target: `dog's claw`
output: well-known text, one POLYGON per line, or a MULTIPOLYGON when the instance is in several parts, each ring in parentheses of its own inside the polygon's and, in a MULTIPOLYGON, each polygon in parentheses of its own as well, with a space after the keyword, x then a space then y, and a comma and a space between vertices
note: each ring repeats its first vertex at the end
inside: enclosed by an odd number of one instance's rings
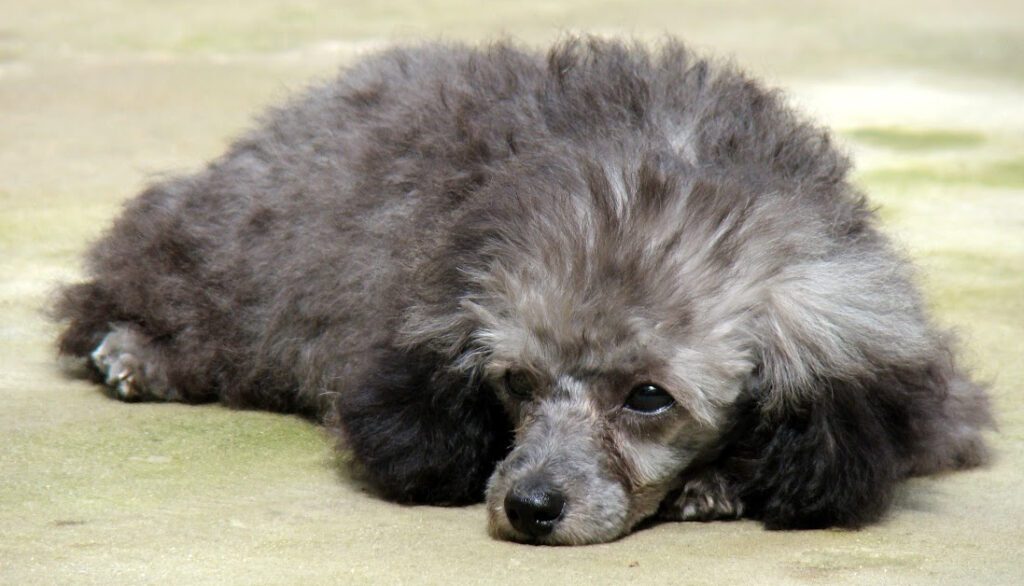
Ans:
POLYGON ((119 398, 126 401, 132 401, 137 400, 141 396, 135 383, 135 376, 128 369, 119 375, 119 382, 116 388, 117 393, 119 398))
POLYGON ((101 374, 114 397, 122 401, 131 402, 146 400, 173 400, 178 398, 175 392, 165 384, 161 384, 159 379, 153 380, 153 367, 147 367, 143 360, 145 349, 138 336, 126 329, 115 329, 108 334, 90 356, 93 363, 101 374))
POLYGON ((733 519, 741 517, 744 509, 742 501, 737 497, 726 479, 718 472, 709 472, 686 481, 675 497, 671 497, 662 504, 660 516, 671 520, 686 521, 708 521, 722 519, 733 519))

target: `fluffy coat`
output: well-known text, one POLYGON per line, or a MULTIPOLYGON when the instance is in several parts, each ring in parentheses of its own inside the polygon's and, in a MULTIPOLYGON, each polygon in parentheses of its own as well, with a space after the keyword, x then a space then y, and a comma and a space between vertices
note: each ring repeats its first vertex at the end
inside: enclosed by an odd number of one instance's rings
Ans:
POLYGON ((302 413, 320 419, 339 436, 384 496, 406 502, 458 504, 487 500, 492 535, 549 544, 614 540, 645 519, 756 518, 771 528, 861 526, 885 512, 896 483, 907 476, 978 465, 987 457, 980 433, 991 422, 983 389, 956 368, 950 336, 930 323, 907 262, 880 232, 864 197, 848 182, 849 163, 823 130, 795 116, 778 95, 732 68, 707 62, 672 41, 654 49, 612 41, 569 38, 544 55, 503 43, 477 49, 452 45, 426 45, 373 55, 277 110, 200 173, 157 183, 133 200, 88 257, 88 280, 64 289, 56 312, 66 325, 58 343, 63 354, 91 358, 92 369, 123 399, 218 401, 230 406, 302 413), (646 409, 644 400, 666 402, 664 411, 646 409))

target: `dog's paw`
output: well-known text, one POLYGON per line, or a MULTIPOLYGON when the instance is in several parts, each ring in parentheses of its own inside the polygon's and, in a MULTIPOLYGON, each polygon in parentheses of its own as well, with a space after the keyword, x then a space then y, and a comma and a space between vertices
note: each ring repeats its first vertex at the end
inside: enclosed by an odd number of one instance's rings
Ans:
POLYGON ((146 393, 138 374, 142 369, 136 356, 123 347, 124 337, 118 330, 107 335, 99 346, 92 352, 91 357, 93 364, 97 367, 104 378, 107 385, 113 392, 116 398, 126 401, 137 401, 142 399, 146 393))
POLYGON ((121 400, 130 402, 148 400, 170 400, 174 398, 166 385, 159 384, 158 377, 153 376, 155 370, 152 365, 147 365, 140 356, 146 349, 140 336, 131 330, 123 328, 115 328, 105 336, 102 342, 90 355, 92 362, 99 371, 115 397, 121 400))
POLYGON ((671 496, 662 504, 660 516, 667 519, 679 521, 707 521, 739 518, 743 513, 743 504, 725 478, 717 472, 709 472, 686 480, 681 490, 671 496))

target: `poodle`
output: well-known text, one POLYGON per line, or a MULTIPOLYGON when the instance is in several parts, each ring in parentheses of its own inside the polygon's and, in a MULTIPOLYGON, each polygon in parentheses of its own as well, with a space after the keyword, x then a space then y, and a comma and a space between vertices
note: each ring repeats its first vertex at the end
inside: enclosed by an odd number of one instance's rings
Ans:
POLYGON ((862 526, 884 515, 897 484, 906 477, 977 466, 987 459, 982 433, 992 424, 984 389, 955 364, 955 340, 928 317, 909 262, 880 231, 875 214, 849 178, 850 163, 822 128, 801 118, 774 92, 731 66, 697 56, 674 40, 656 46, 583 37, 563 39, 545 54, 506 42, 480 47, 436 43, 382 51, 276 109, 201 172, 156 182, 133 200, 89 254, 86 280, 63 287, 54 311, 63 324, 59 352, 84 359, 96 377, 120 400, 203 402, 304 414, 325 424, 385 499, 454 506, 484 500, 492 537, 540 544, 583 544, 615 540, 647 520, 757 519, 770 529, 862 526))

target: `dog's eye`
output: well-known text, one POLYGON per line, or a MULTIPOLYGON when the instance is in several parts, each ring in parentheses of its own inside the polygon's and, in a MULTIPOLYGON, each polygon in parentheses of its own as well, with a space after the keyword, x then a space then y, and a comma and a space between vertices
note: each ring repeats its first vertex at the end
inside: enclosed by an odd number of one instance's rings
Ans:
POLYGON ((505 386, 510 395, 518 399, 529 399, 532 394, 532 385, 531 381, 527 375, 521 372, 508 371, 505 375, 505 386))
POLYGON ((652 384, 641 384, 633 389, 627 398, 625 403, 625 407, 636 412, 646 414, 652 414, 659 413, 666 410, 672 406, 675 402, 674 398, 661 388, 652 384))

